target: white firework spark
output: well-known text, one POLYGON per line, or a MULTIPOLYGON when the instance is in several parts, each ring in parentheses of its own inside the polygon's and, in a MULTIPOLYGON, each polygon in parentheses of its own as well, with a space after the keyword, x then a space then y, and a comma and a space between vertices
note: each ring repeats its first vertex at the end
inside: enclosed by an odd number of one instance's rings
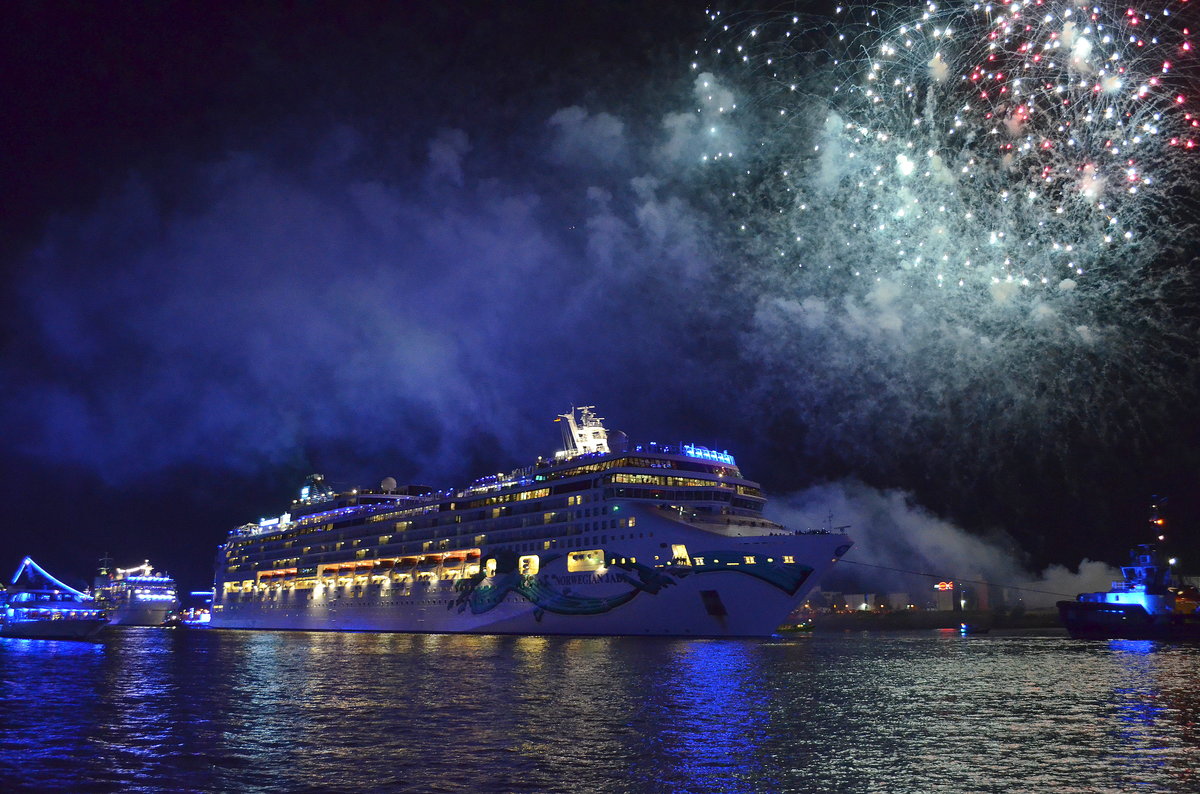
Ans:
MULTIPOLYGON (((1174 0, 1146 9, 1076 0, 1021 0, 991 3, 959 2, 839 7, 831 17, 711 13, 716 35, 695 66, 709 83, 729 86, 740 102, 727 121, 757 132, 761 146, 724 158, 740 164, 737 187, 728 191, 737 229, 759 272, 754 353, 803 377, 786 386, 799 412, 843 428, 874 419, 889 420, 900 443, 912 443, 951 416, 972 426, 1009 434, 1013 426, 1088 421, 1112 432, 1131 430, 1130 384, 1170 393, 1183 367, 1194 375, 1197 355, 1170 303, 1190 299, 1189 247, 1196 242, 1196 177, 1200 154, 1193 2, 1174 0), (872 382, 871 397, 847 398, 844 383, 872 382)), ((846 445, 846 432, 824 433, 825 445, 846 445)))

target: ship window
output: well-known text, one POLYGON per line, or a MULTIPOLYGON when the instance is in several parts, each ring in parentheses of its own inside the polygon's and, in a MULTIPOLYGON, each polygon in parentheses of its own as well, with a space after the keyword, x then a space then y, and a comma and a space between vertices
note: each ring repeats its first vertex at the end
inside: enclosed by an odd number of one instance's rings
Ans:
POLYGON ((496 575, 497 565, 495 557, 487 560, 485 567, 485 575, 489 577, 496 575))
POLYGON ((681 544, 674 544, 671 546, 673 559, 672 562, 677 565, 689 566, 691 563, 688 551, 685 545, 681 544))
POLYGON ((536 555, 525 555, 518 558, 518 569, 520 574, 529 576, 536 575, 539 570, 539 557, 536 555))
POLYGON ((783 555, 783 562, 786 564, 795 564, 794 556, 790 555, 783 555))
POLYGON ((600 549, 592 549, 569 553, 568 558, 568 572, 573 572, 594 571, 604 566, 604 552, 600 549))

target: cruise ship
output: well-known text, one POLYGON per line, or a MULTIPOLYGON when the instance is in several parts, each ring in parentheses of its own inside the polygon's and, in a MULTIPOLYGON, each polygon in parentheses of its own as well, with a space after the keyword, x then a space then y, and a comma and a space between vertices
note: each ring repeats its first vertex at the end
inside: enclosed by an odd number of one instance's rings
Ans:
POLYGON ((110 626, 160 626, 179 605, 174 579, 164 573, 155 571, 148 560, 141 565, 130 568, 111 568, 111 561, 105 558, 95 579, 93 590, 97 603, 108 612, 110 626))
POLYGON ((762 516, 765 499, 759 485, 743 477, 732 454, 692 444, 649 444, 631 447, 621 433, 610 433, 589 405, 559 416, 565 449, 524 468, 481 478, 464 489, 445 491, 383 479, 378 489, 335 492, 320 474, 309 476, 287 513, 234 528, 217 552, 211 625, 215 628, 561 635, 769 636, 774 633, 820 578, 852 545, 846 534, 829 530, 793 531, 762 516))

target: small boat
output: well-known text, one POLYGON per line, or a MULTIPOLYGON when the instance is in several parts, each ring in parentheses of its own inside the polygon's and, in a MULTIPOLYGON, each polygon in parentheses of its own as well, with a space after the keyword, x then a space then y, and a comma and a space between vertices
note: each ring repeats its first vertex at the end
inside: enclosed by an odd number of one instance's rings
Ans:
POLYGON ((33 639, 81 639, 93 636, 108 623, 106 614, 89 595, 68 586, 49 574, 27 556, 22 562, 10 584, 0 595, 0 636, 33 639))
POLYGON ((983 634, 989 633, 990 629, 986 627, 982 627, 974 624, 960 623, 959 633, 964 636, 968 635, 983 634))
MULTIPOLYGON (((1177 640, 1200 640, 1200 595, 1195 588, 1173 584, 1171 568, 1175 560, 1168 559, 1156 543, 1136 545, 1131 551, 1130 563, 1121 568, 1123 578, 1113 582, 1109 591, 1080 594, 1075 601, 1058 601, 1057 605, 1061 621, 1072 637, 1094 639, 1177 640)), ((1159 544, 1165 540, 1162 528, 1165 522, 1159 517, 1155 506, 1151 519, 1159 544)))
POLYGON ((174 612, 165 619, 160 627, 165 628, 186 629, 207 628, 210 617, 209 609, 189 608, 174 612))

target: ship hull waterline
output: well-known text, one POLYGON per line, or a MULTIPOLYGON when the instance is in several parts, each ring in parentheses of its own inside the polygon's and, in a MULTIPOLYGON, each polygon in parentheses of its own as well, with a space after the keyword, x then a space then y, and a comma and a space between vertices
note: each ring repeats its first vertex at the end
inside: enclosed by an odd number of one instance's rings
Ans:
POLYGON ((1179 614, 1150 614, 1139 604, 1120 604, 1101 602, 1062 601, 1057 604, 1061 620, 1071 637, 1078 639, 1108 639, 1176 641, 1200 641, 1200 616, 1179 614))
POLYGON ((720 570, 696 571, 689 567, 657 569, 648 574, 611 570, 590 587, 584 577, 550 569, 531 577, 505 575, 482 578, 474 590, 452 580, 401 583, 392 581, 360 589, 320 587, 308 592, 280 586, 249 602, 227 604, 214 613, 209 627, 231 629, 533 635, 618 636, 762 637, 773 635, 850 542, 844 535, 823 534, 779 538, 787 542, 768 543, 773 538, 754 538, 754 545, 741 548, 763 559, 790 553, 798 562, 787 572, 791 579, 774 576, 780 569, 761 571, 743 563, 720 570), (648 586, 637 578, 640 574, 653 581, 648 586), (475 597, 482 590, 490 591, 483 600, 475 597))
POLYGON ((157 627, 163 625, 171 611, 169 606, 155 605, 157 606, 117 606, 109 610, 109 626, 132 627, 157 627))
POLYGON ((56 619, 13 621, 5 623, 0 629, 0 637, 22 639, 80 640, 94 637, 108 622, 102 618, 95 619, 56 619))

